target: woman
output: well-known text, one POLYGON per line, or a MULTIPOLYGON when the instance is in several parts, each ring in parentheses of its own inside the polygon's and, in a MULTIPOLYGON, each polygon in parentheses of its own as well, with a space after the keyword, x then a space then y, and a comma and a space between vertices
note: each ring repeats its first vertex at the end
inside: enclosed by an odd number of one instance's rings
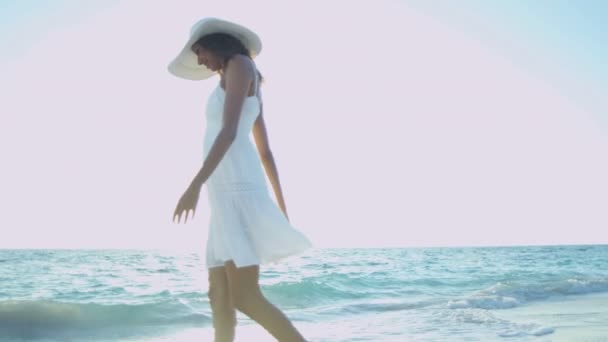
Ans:
POLYGON ((209 295, 216 341, 233 341, 236 324, 236 309, 255 320, 280 341, 306 341, 286 316, 265 298, 259 287, 259 265, 276 261, 288 256, 300 253, 312 246, 310 241, 289 223, 276 167, 267 138, 260 89, 261 76, 253 60, 261 51, 261 41, 255 33, 241 25, 216 18, 205 18, 196 23, 191 30, 191 35, 183 50, 169 66, 169 71, 179 77, 194 80, 206 79, 217 73, 220 77, 219 83, 207 101, 206 112, 207 125, 204 140, 204 164, 178 202, 173 218, 179 223, 185 211, 185 223, 191 209, 193 217, 202 184, 207 185, 211 213, 206 256, 206 262, 209 273, 209 295), (268 192, 262 164, 272 185, 279 207, 273 202, 268 192), (253 132, 257 150, 249 138, 249 132, 253 132))

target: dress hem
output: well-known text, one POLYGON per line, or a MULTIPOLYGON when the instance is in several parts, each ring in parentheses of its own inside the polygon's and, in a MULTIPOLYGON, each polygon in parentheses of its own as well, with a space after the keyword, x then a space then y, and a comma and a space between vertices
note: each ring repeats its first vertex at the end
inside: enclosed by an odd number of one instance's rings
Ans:
POLYGON ((301 255, 313 247, 310 245, 296 252, 292 252, 288 254, 280 255, 266 259, 262 261, 254 262, 249 262, 241 264, 237 263, 233 258, 227 259, 222 261, 221 264, 215 264, 207 265, 207 269, 220 267, 225 266, 225 263, 229 261, 233 261, 236 267, 236 268, 240 268, 252 266, 260 266, 275 263, 291 257, 301 255))

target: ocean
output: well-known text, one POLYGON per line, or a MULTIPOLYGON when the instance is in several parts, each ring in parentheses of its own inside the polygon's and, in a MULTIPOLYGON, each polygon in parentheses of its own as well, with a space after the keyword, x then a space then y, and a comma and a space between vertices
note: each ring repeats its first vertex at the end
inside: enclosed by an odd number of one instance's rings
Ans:
MULTIPOLYGON (((279 263, 262 267, 260 283, 267 298, 284 312, 309 341, 608 341, 608 245, 561 246, 343 249, 314 249, 279 263)), ((211 313, 207 295, 207 275, 201 253, 151 250, 13 250, 0 250, 0 341, 212 341, 211 313)), ((265 342, 275 340, 245 315, 238 313, 237 341, 265 342)))

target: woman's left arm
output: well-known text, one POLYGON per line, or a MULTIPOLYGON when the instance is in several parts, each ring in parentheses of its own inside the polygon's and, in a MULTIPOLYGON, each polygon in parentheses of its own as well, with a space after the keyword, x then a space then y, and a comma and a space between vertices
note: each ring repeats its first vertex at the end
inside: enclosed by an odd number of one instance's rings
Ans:
POLYGON ((253 78, 253 73, 252 64, 247 60, 245 56, 237 55, 230 60, 229 65, 226 69, 225 80, 225 98, 222 128, 211 147, 202 167, 192 181, 192 185, 200 190, 202 186, 207 180, 218 165, 234 140, 237 133, 238 124, 245 99, 248 94, 250 85, 253 78))
POLYGON ((226 69, 225 81, 226 85, 222 128, 215 139, 206 157, 202 167, 192 181, 186 192, 182 195, 174 212, 173 220, 177 219, 178 224, 181 220, 182 213, 186 212, 184 223, 187 222, 189 210, 193 211, 192 217, 194 217, 199 195, 201 188, 218 165, 228 150, 235 138, 237 133, 238 123, 241 113, 242 107, 249 90, 249 86, 253 77, 255 70, 250 62, 243 56, 237 55, 230 60, 229 65, 226 69))

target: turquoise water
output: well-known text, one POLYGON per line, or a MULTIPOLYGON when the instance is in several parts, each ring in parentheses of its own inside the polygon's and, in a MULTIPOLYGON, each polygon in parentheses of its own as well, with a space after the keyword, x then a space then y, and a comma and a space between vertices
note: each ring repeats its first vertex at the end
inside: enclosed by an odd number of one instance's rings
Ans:
MULTIPOLYGON (((569 337, 595 332, 591 337, 608 337, 608 288, 608 245, 563 246, 377 249, 317 249, 279 264, 263 267, 260 281, 264 292, 271 301, 285 312, 310 341, 554 341, 567 332, 569 337)), ((138 250, 0 250, 0 341, 144 341, 161 340, 206 341, 211 332, 211 314, 207 296, 207 276, 202 256, 196 253, 138 250)), ((247 341, 247 334, 258 334, 255 341, 274 341, 254 326, 254 322, 239 313, 238 340, 247 341)))

